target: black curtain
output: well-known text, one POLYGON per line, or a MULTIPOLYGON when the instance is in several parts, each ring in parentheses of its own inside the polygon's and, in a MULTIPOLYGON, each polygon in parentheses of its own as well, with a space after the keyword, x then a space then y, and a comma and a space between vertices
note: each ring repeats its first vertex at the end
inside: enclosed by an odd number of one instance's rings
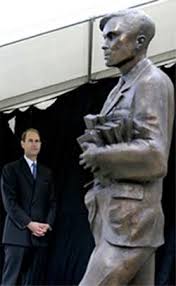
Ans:
MULTIPOLYGON (((78 284, 84 273, 91 253, 94 246, 94 241, 90 231, 87 216, 87 211, 84 204, 84 197, 86 190, 82 187, 85 183, 91 180, 90 174, 85 172, 78 164, 81 151, 75 139, 84 132, 84 127, 83 116, 89 113, 98 113, 109 92, 117 82, 117 79, 107 79, 96 83, 86 84, 58 98, 53 105, 45 110, 40 110, 33 105, 24 112, 16 110, 14 114, 16 119, 15 128, 15 137, 20 138, 23 131, 27 128, 32 127, 36 128, 40 131, 42 139, 42 149, 38 159, 53 170, 57 193, 57 216, 49 252, 48 265, 47 285, 73 285, 78 284)), ((3 136, 4 149, 6 140, 3 136)), ((16 158, 20 157, 17 154, 16 158)))
MULTIPOLYGON (((56 102, 45 110, 41 110, 32 106, 24 112, 17 110, 13 112, 16 118, 15 130, 15 134, 12 133, 7 123, 9 119, 7 115, 1 114, 0 119, 1 144, 0 153, 1 168, 7 162, 16 159, 21 155, 21 151, 19 141, 21 134, 26 128, 32 127, 36 128, 40 131, 42 139, 42 148, 39 159, 43 163, 52 169, 54 175, 57 193, 57 216, 49 250, 47 278, 46 285, 77 285, 81 279, 84 273, 91 253, 94 247, 94 241, 90 231, 87 216, 87 211, 84 204, 84 197, 86 190, 83 188, 84 184, 91 180, 91 174, 84 171, 78 164, 81 151, 75 139, 84 132, 84 127, 83 116, 89 113, 95 114, 99 112, 109 92, 117 82, 117 79, 113 79, 106 79, 93 83, 84 85, 72 91, 57 98, 56 102)), ((156 277, 157 285, 167 285, 162 281, 174 281, 172 276, 174 272, 171 270, 173 266, 173 237, 172 230, 174 233, 174 184, 172 172, 174 169, 174 143, 173 141, 170 155, 169 168, 169 172, 164 184, 163 206, 166 218, 166 226, 165 231, 166 243, 158 250, 156 268, 157 266, 156 277), (172 222, 170 219, 170 210, 172 213, 172 222)), ((173 73, 172 68, 166 71, 173 77, 173 73)))
MULTIPOLYGON (((10 114, 6 114, 0 113, 0 174, 1 176, 1 172, 4 165, 5 164, 16 159, 20 155, 21 151, 21 150, 18 139, 13 133, 9 127, 8 122, 15 114, 15 112, 14 112, 10 114)), ((3 263, 4 256, 3 247, 1 243, 3 227, 4 224, 5 212, 3 207, 2 198, 0 194, 0 280, 2 279, 1 278, 3 263)))

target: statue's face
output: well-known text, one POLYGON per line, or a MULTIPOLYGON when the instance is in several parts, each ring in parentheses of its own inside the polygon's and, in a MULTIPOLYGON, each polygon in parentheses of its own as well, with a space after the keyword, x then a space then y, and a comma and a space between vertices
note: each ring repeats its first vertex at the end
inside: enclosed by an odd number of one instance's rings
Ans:
POLYGON ((132 60, 136 57, 137 49, 136 51, 137 43, 136 39, 137 37, 137 33, 135 33, 133 27, 129 27, 123 20, 122 18, 116 18, 114 17, 107 22, 103 30, 103 32, 104 42, 102 48, 104 51, 104 55, 105 63, 107 66, 111 66, 120 67, 124 64, 132 60))

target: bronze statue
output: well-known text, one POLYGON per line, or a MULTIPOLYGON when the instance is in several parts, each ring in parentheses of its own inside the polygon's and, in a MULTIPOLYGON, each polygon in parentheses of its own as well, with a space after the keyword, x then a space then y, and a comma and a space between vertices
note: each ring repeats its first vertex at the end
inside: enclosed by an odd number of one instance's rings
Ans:
POLYGON ((155 66, 151 62, 146 56, 148 46, 155 33, 155 26, 152 20, 144 13, 136 9, 127 9, 104 17, 100 22, 100 29, 103 33, 104 41, 103 47, 106 66, 119 68, 122 75, 118 83, 110 93, 99 115, 89 115, 85 117, 86 131, 78 140, 84 152, 80 156, 80 163, 85 168, 89 168, 94 175, 94 183, 91 189, 87 192, 85 200, 89 213, 89 218, 91 229, 95 238, 96 246, 90 258, 86 272, 79 286, 84 286, 154 285, 154 261, 156 249, 164 243, 163 233, 164 219, 161 206, 162 188, 163 179, 167 172, 167 164, 172 132, 174 109, 173 85, 167 75, 155 66))

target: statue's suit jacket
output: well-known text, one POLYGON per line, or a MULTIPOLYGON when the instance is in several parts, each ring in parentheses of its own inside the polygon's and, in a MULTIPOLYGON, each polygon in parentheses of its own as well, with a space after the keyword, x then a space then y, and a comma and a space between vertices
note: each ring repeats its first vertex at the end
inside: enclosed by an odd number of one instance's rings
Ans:
POLYGON ((55 193, 52 178, 51 171, 47 168, 38 163, 37 164, 37 177, 35 181, 25 158, 22 158, 6 165, 3 170, 1 180, 1 187, 4 206, 7 214, 6 216, 2 242, 6 244, 25 246, 46 246, 48 242, 48 235, 41 237, 37 237, 31 234, 31 231, 25 226, 31 221, 47 223, 52 227, 54 222, 56 210, 56 206, 55 193))
POLYGON ((89 210, 89 219, 95 238, 104 239, 115 245, 135 247, 157 247, 163 243, 163 231, 164 219, 161 206, 162 188, 162 181, 167 172, 167 164, 172 131, 174 111, 173 86, 169 78, 161 70, 156 67, 148 60, 144 59, 135 66, 125 77, 125 83, 120 89, 120 83, 111 91, 102 109, 101 114, 123 113, 125 110, 129 110, 133 120, 145 130, 144 135, 133 137, 131 142, 125 143, 114 144, 103 147, 96 147, 94 150, 94 163, 99 169, 95 175, 95 183, 93 188, 86 193, 85 201, 89 210))

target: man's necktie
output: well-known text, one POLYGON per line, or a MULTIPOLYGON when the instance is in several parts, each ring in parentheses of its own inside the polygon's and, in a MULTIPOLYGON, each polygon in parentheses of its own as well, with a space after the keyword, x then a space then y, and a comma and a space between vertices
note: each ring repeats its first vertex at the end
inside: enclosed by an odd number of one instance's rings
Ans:
POLYGON ((32 172, 34 179, 36 179, 37 173, 37 165, 34 161, 32 164, 32 172))

